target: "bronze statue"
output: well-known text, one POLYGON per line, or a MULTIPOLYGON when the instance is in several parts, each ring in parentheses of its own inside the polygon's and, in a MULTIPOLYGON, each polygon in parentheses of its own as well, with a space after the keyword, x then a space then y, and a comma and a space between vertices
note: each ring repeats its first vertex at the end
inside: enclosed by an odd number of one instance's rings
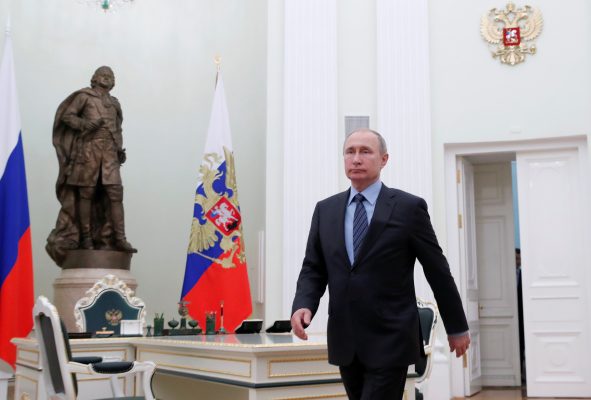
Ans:
POLYGON ((56 149, 59 165, 59 171, 56 187, 57 197, 61 205, 56 224, 47 240, 46 250, 58 265, 63 261, 67 250, 78 249, 95 249, 116 250, 131 253, 137 252, 126 239, 125 233, 123 203, 123 188, 120 173, 120 165, 126 161, 126 152, 122 145, 122 111, 119 101, 109 93, 115 84, 115 77, 110 67, 102 66, 96 70, 91 80, 91 87, 78 90, 66 98, 57 109, 53 129, 53 144, 56 149))

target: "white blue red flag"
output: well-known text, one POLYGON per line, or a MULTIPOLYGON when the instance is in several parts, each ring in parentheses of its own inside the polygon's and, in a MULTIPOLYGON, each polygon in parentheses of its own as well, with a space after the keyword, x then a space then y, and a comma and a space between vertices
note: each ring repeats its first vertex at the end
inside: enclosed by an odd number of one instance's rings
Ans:
POLYGON ((18 106, 11 39, 7 36, 0 69, 0 358, 15 367, 16 347, 9 341, 14 337, 24 337, 29 333, 33 326, 32 311, 34 302, 31 239, 25 170, 20 118, 18 106))
POLYGON ((223 312, 225 329, 231 333, 252 313, 252 307, 242 231, 242 220, 239 207, 229 119, 222 78, 219 72, 216 86, 203 159, 199 171, 199 180, 196 191, 191 232, 181 299, 188 302, 187 307, 192 318, 197 320, 202 327, 206 327, 205 312, 213 311, 217 313, 216 330, 220 328, 220 317, 223 312))

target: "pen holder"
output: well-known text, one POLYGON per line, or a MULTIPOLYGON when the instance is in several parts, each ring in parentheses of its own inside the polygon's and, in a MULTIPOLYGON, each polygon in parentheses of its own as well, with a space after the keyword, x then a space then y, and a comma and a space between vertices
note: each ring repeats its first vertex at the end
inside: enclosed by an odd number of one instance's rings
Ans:
POLYGON ((163 317, 161 318, 154 318, 154 327, 153 325, 154 331, 154 336, 161 336, 163 335, 164 323, 164 319, 163 317))
POLYGON ((216 333, 215 331, 216 323, 216 312, 214 311, 209 311, 205 313, 206 321, 206 335, 212 335, 216 333))

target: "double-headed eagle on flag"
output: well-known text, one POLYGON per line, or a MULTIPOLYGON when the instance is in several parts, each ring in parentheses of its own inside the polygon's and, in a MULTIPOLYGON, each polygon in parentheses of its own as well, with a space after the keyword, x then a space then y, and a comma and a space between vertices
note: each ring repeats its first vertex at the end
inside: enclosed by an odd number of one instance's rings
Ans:
POLYGON ((241 262, 245 262, 244 247, 237 243, 242 241, 241 224, 241 217, 238 210, 237 189, 235 174, 234 158, 232 152, 224 146, 224 155, 226 163, 226 173, 223 181, 223 173, 216 168, 222 161, 221 155, 214 153, 207 153, 199 170, 204 194, 197 192, 195 202, 202 210, 201 215, 193 217, 188 252, 194 253, 226 268, 236 267, 232 261, 236 255, 241 262), (203 253, 216 244, 221 238, 220 247, 225 255, 230 250, 230 255, 222 259, 211 257, 203 253))

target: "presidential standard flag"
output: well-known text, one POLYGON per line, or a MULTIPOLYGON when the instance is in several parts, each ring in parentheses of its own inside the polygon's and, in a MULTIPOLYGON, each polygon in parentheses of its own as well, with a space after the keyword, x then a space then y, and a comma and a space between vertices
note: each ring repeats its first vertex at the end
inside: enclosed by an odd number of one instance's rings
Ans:
POLYGON ((218 74, 203 159, 199 171, 199 181, 197 186, 183 288, 181 299, 188 302, 187 307, 192 318, 197 320, 202 328, 206 328, 205 313, 211 311, 217 312, 216 330, 220 329, 220 317, 223 311, 225 329, 231 333, 252 313, 252 308, 242 232, 242 223, 239 205, 230 130, 229 119, 221 73, 218 74))
POLYGON ((7 35, 0 71, 0 358, 15 367, 16 347, 9 342, 14 337, 25 337, 33 327, 32 312, 34 302, 31 240, 24 158, 14 70, 11 39, 7 35))

